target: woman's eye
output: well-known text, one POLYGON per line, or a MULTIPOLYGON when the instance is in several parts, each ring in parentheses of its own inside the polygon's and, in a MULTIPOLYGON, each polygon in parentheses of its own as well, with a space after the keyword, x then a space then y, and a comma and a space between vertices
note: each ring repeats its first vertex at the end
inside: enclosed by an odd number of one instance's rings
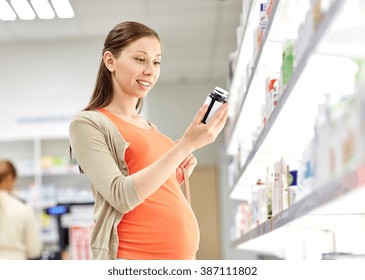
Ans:
POLYGON ((154 64, 156 65, 160 65, 162 63, 159 61, 155 61, 154 64))
POLYGON ((137 58, 135 59, 139 62, 144 62, 146 60, 143 58, 137 58))

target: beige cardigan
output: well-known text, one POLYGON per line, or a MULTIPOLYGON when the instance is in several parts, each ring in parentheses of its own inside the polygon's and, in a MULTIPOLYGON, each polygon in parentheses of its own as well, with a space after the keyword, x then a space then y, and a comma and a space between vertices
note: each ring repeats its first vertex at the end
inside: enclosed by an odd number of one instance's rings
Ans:
POLYGON ((116 259, 119 241, 117 231, 117 227, 123 215, 142 203, 137 194, 132 177, 128 175, 128 169, 124 159, 125 151, 129 144, 123 139, 115 125, 104 115, 98 111, 83 111, 74 116, 69 127, 69 135, 72 154, 88 179, 91 185, 95 201, 93 213, 94 219, 94 228, 92 233, 90 242, 92 254, 92 259, 116 259))

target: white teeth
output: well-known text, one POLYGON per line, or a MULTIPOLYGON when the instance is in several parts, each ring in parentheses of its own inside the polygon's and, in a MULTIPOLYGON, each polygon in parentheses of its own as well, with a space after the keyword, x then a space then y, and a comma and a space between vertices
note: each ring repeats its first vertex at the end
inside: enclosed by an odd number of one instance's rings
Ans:
POLYGON ((137 80, 138 83, 144 86, 148 86, 147 87, 151 85, 151 83, 146 81, 137 80))

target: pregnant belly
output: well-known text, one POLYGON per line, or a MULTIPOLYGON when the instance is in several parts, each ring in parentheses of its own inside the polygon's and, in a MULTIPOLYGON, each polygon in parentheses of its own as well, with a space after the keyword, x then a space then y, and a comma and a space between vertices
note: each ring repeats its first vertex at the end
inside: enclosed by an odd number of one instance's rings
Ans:
POLYGON ((121 222, 118 227, 119 243, 118 257, 129 259, 194 259, 199 243, 199 230, 196 218, 190 206, 182 195, 171 194, 167 197, 165 192, 163 197, 157 192, 140 205, 130 212, 124 215, 121 222))

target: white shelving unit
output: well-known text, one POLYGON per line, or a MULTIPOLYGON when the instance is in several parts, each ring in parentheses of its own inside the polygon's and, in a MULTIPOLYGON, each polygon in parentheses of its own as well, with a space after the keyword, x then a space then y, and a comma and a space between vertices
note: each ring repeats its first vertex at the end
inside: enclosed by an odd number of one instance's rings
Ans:
POLYGON ((92 196, 89 184, 85 176, 79 173, 77 165, 70 160, 69 154, 69 145, 68 138, 64 137, 58 138, 30 138, 11 140, 0 140, 0 153, 2 158, 11 160, 16 165, 19 176, 16 185, 16 190, 21 198, 25 200, 35 208, 42 209, 59 203, 84 202, 88 202, 92 201, 92 196))
MULTIPOLYGON (((225 143, 227 156, 238 162, 235 169, 228 169, 228 179, 229 196, 232 201, 251 201, 252 186, 258 178, 264 179, 266 168, 283 157, 291 164, 295 165, 301 161, 305 146, 315 135, 314 127, 319 104, 323 103, 328 93, 336 96, 348 92, 357 70, 354 59, 365 59, 365 1, 359 0, 305 1, 275 0, 272 4, 267 25, 259 46, 255 47, 252 30, 258 25, 259 1, 252 1, 246 8, 241 43, 237 53, 234 75, 230 87, 230 118, 225 131, 225 143), (321 5, 322 10, 321 19, 307 40, 301 41, 302 49, 300 58, 295 57, 295 65, 293 73, 285 88, 281 90, 281 97, 264 123, 260 117, 267 77, 281 66, 282 42, 286 39, 297 40, 299 26, 306 20, 310 2, 314 5, 321 5)), ((365 197, 365 154, 360 154, 356 161, 320 184, 316 185, 310 193, 261 224, 254 226, 244 234, 232 240, 232 247, 268 254, 287 259, 320 259, 331 253, 349 253, 362 256, 365 252, 365 209, 363 201, 365 197)), ((364 136, 365 124, 363 119, 360 135, 364 136)), ((364 144, 361 153, 365 151, 364 144)))

